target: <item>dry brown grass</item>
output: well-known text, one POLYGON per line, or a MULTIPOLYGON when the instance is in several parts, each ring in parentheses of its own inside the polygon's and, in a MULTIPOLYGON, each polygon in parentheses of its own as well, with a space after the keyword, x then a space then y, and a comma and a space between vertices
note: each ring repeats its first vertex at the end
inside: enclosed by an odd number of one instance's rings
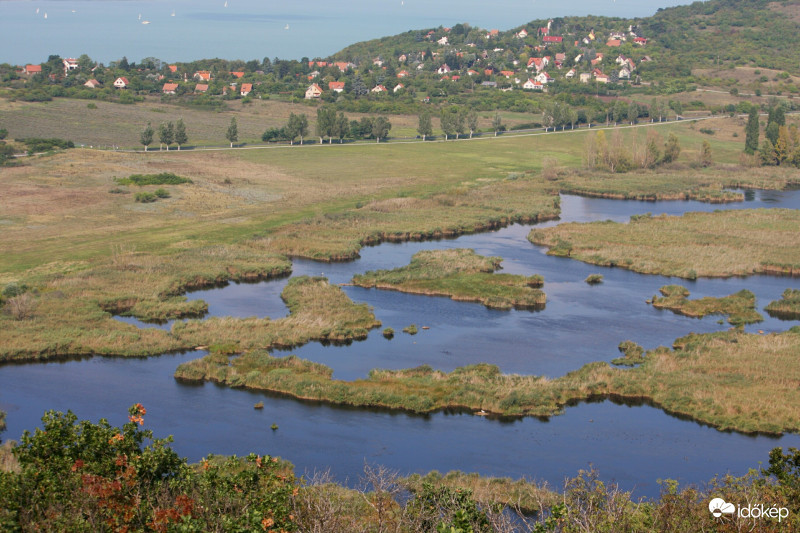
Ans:
POLYGON ((644 273, 690 278, 701 277, 721 277, 762 273, 791 274, 800 271, 800 234, 796 231, 800 220, 800 213, 794 210, 782 209, 758 209, 708 213, 688 213, 682 217, 666 216, 639 219, 628 224, 601 222, 585 224, 563 224, 556 227, 532 231, 528 237, 534 243, 551 247, 550 253, 574 258, 592 264, 620 267, 644 273))

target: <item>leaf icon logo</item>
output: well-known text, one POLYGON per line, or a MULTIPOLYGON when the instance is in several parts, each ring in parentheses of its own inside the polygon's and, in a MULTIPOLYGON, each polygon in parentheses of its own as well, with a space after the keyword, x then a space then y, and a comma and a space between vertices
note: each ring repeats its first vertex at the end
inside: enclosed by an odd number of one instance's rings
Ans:
POLYGON ((733 514, 736 508, 734 504, 725 502, 722 498, 713 498, 709 503, 709 510, 714 517, 718 518, 725 514, 733 514))

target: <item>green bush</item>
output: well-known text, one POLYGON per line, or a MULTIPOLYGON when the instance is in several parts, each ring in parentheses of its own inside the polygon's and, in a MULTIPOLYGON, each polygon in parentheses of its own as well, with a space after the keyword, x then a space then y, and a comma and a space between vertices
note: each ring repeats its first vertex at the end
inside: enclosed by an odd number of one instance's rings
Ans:
POLYGON ((141 203, 151 203, 157 201, 157 197, 155 194, 148 192, 139 192, 135 194, 135 201, 141 203))
POLYGON ((162 188, 158 188, 152 193, 159 198, 169 198, 171 194, 167 190, 162 188))

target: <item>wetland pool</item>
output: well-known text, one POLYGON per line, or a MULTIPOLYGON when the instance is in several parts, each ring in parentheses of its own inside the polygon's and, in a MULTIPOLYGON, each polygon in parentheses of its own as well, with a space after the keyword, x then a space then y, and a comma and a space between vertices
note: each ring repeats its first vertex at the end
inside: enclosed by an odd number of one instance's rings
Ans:
MULTIPOLYGON (((768 451, 775 446, 800 446, 800 434, 778 438, 722 432, 695 422, 676 418, 648 405, 624 405, 608 401, 578 404, 549 419, 496 420, 451 411, 422 416, 390 411, 344 408, 214 385, 179 384, 172 376, 177 365, 203 355, 200 351, 143 359, 95 358, 46 363, 13 364, 0 367, 0 408, 9 413, 3 439, 17 439, 23 430, 36 427, 44 410, 73 410, 79 418, 125 423, 127 406, 141 401, 148 410, 146 426, 158 436, 175 435, 174 449, 194 462, 208 453, 244 455, 251 452, 279 455, 295 463, 298 473, 329 468, 338 480, 355 484, 365 462, 385 465, 402 473, 459 470, 497 476, 543 480, 559 489, 564 479, 594 465, 603 480, 614 480, 636 496, 657 497, 657 479, 673 478, 685 483, 704 483, 717 474, 742 474, 768 460, 768 451), (266 404, 262 412, 252 408, 259 400, 266 404)), ((690 288, 693 297, 728 295, 745 288, 754 292, 765 321, 745 328, 749 331, 782 331, 798 323, 770 318, 762 309, 789 287, 800 288, 800 279, 763 276, 689 281, 590 265, 569 259, 552 257, 525 239, 532 225, 514 225, 499 230, 447 240, 388 244, 364 248, 358 261, 330 264, 295 259, 292 275, 324 275, 334 283, 348 283, 354 274, 406 265, 416 251, 443 248, 473 248, 478 254, 504 257, 502 272, 544 275, 548 303, 543 311, 499 311, 450 299, 344 286, 349 298, 372 305, 377 318, 397 332, 391 341, 372 329, 367 340, 339 347, 312 343, 286 352, 331 366, 337 379, 364 378, 371 368, 406 368, 424 364, 445 370, 479 362, 495 363, 503 372, 558 376, 590 362, 618 357, 617 344, 630 339, 647 348, 666 345, 691 332, 721 331, 730 327, 713 316, 698 320, 655 309, 644 302, 662 286, 674 282, 690 288), (399 331, 410 323, 431 327, 412 337, 399 331), (602 273, 605 283, 592 287, 583 281, 591 273, 602 273)), ((562 221, 628 220, 631 215, 764 207, 800 208, 800 191, 746 191, 746 202, 719 206, 689 201, 647 202, 593 199, 562 195, 562 221)), ((279 296, 288 278, 253 284, 234 284, 188 295, 209 302, 209 315, 285 317, 288 311, 279 296)))

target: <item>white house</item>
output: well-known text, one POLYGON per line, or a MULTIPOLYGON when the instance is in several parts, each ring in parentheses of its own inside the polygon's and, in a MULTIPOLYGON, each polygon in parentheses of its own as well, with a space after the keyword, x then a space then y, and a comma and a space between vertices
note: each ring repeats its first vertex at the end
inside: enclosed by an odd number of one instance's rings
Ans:
POLYGON ((114 87, 118 89, 125 89, 129 86, 129 81, 124 77, 118 77, 114 82, 114 87))
POLYGON ((590 82, 592 78, 592 74, 590 73, 581 73, 579 77, 581 83, 588 83, 590 82))
POLYGON ((523 89, 532 90, 542 90, 543 88, 543 84, 533 79, 529 78, 522 86, 523 89))
POLYGON ((396 93, 401 90, 404 89, 404 85, 401 83, 399 83, 394 87, 393 92, 396 93))
POLYGON ((305 93, 305 99, 311 99, 320 98, 323 91, 317 84, 311 84, 307 89, 305 93))

